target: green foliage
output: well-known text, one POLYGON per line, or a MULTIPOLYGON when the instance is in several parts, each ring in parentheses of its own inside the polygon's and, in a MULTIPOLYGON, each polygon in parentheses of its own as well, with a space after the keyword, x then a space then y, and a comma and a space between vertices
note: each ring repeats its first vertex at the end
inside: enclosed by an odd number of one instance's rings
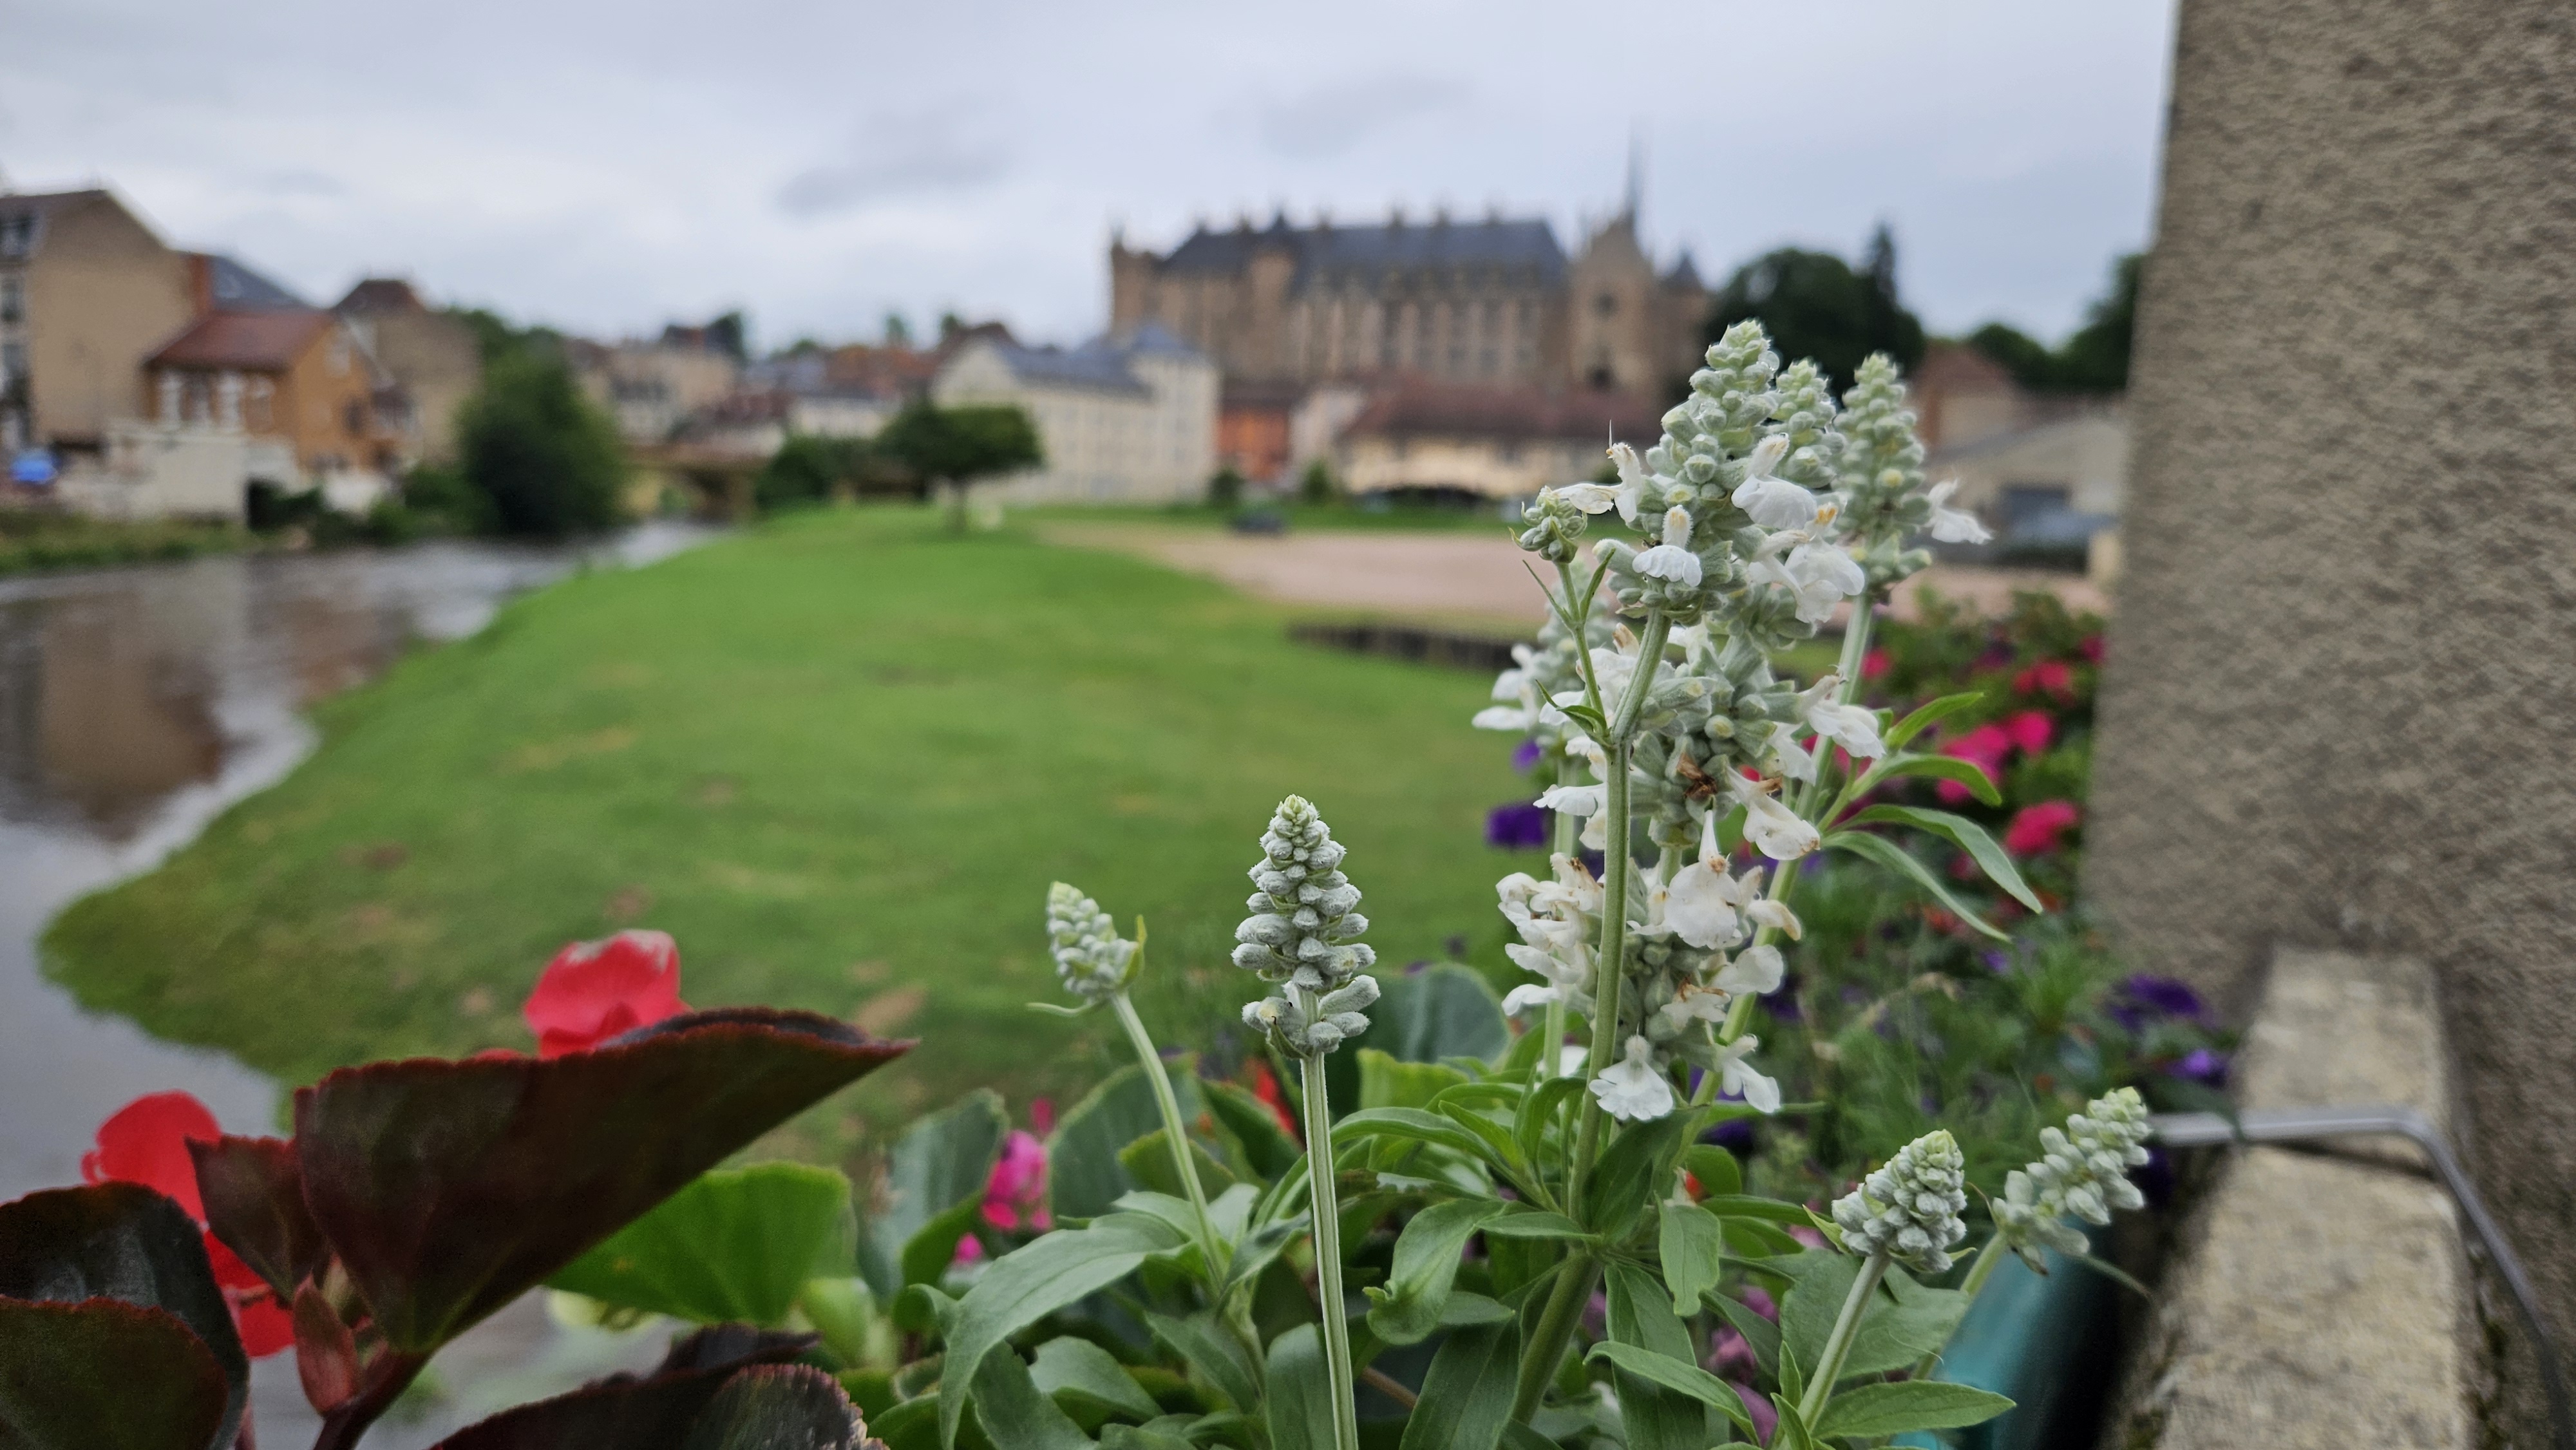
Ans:
POLYGON ((784 1322, 808 1279, 849 1272, 852 1232, 849 1181, 836 1171, 783 1162, 706 1173, 548 1279, 549 1287, 582 1294, 620 1308, 665 1314, 700 1323, 739 1321, 772 1327, 784 1322))
POLYGON ((1246 479, 1230 465, 1219 469, 1209 480, 1206 493, 1208 506, 1223 511, 1231 511, 1241 507, 1246 479))
POLYGON ((2039 392, 2110 393, 2126 390, 2143 253, 2130 253, 2114 260, 2109 289, 2089 307, 2085 323, 2055 350, 2001 321, 1988 323, 1969 335, 1966 342, 2009 371, 2023 386, 2039 392))
POLYGON ((1810 358, 1839 386, 1849 385, 1863 360, 1872 352, 1886 352, 1907 369, 1920 361, 1926 342, 1920 321, 1897 300, 1893 237, 1883 225, 1873 238, 1868 256, 1859 270, 1832 254, 1784 247, 1742 266, 1714 296, 1706 331, 1712 343, 1731 325, 1747 319, 1760 320, 1782 358, 1810 358))
POLYGON ((1491 1450, 1501 1443, 1510 1421, 1522 1341, 1518 1321, 1508 1320, 1453 1330, 1446 1336, 1427 1371, 1419 1401, 1407 1420, 1399 1450, 1491 1450))
MULTIPOLYGON (((1062 1116, 1048 1140, 1050 1208, 1058 1218, 1089 1219, 1108 1212, 1122 1196, 1142 1186, 1121 1162, 1121 1152, 1141 1139, 1161 1131, 1162 1121, 1151 1085, 1140 1066, 1130 1066, 1110 1075, 1062 1116)), ((1167 1066, 1167 1074, 1185 1122, 1196 1119, 1200 1111, 1196 1077, 1186 1062, 1167 1066)))
POLYGON ((927 481, 963 484, 998 474, 1042 465, 1044 458, 1033 422, 1016 406, 974 406, 944 407, 917 401, 898 413, 874 439, 877 449, 927 481))
POLYGON ((1324 506, 1336 502, 1342 496, 1342 489, 1331 468, 1329 461, 1320 456, 1309 462, 1300 475, 1298 489, 1299 502, 1311 506, 1324 506))
POLYGON ((880 1296, 890 1298, 909 1283, 937 1282, 955 1254, 959 1240, 972 1230, 992 1168, 1000 1155, 1009 1126, 999 1095, 984 1089, 970 1094, 946 1109, 919 1119, 896 1140, 888 1155, 879 1205, 867 1216, 858 1262, 863 1275, 880 1296))
POLYGON ((459 424, 461 469, 467 480, 489 501, 493 525, 505 533, 553 537, 606 527, 615 520, 626 464, 612 423, 580 393, 568 369, 556 359, 521 353, 501 359, 488 368, 481 387, 464 408, 459 424))
POLYGON ((764 509, 823 501, 844 485, 856 485, 871 451, 866 440, 831 438, 809 434, 790 434, 754 479, 755 498, 764 509))
POLYGON ((1135 1213, 1118 1213, 1099 1219, 1084 1229, 1057 1229, 992 1265, 963 1302, 948 1333, 939 1404, 942 1443, 952 1444, 970 1380, 1006 1337, 1135 1271, 1151 1254, 1179 1247, 1182 1237, 1156 1217, 1135 1213))

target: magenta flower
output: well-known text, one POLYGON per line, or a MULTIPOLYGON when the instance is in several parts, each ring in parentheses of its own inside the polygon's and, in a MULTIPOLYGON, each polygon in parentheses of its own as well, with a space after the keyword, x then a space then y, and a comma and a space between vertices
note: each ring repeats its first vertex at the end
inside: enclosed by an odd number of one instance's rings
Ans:
POLYGON ((1014 1130, 1008 1135, 1001 1154, 989 1176, 981 1212, 986 1223, 1000 1230, 1015 1231, 1024 1228, 1041 1233, 1051 1228, 1051 1217, 1045 1205, 1047 1152, 1040 1140, 1027 1132, 1014 1130))
POLYGON ((2061 835, 2080 821, 2080 809, 2071 801, 2058 800, 2037 803, 2023 808, 2015 814, 2007 825, 2003 843, 2007 851, 2016 856, 2028 856, 2058 849, 2061 835))
MULTIPOLYGON (((1966 732, 1946 742, 1940 747, 1941 753, 1976 764, 1991 778, 1999 776, 2004 761, 2014 747, 2013 737, 2000 726, 1990 723, 1966 732)), ((1965 785, 1947 779, 1935 781, 1936 793, 1945 803, 1958 804, 1971 799, 1971 793, 1965 785)))
POLYGON ((2055 720, 2046 711, 2028 710, 2007 717, 1999 725, 2014 747, 2026 755, 2035 755, 2046 752, 2055 737, 2055 720))
POLYGON ((2033 665, 2018 673, 2013 682, 2014 692, 2026 695, 2048 695, 2061 700, 2072 700, 2075 694, 2070 667, 2062 661, 2048 660, 2033 665))

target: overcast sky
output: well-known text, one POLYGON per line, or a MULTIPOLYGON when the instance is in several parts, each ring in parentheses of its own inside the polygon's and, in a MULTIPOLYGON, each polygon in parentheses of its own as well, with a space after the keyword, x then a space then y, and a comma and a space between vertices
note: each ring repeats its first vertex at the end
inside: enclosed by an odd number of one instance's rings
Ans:
POLYGON ((1201 216, 1381 217, 1389 207, 1547 215, 1571 251, 1580 219, 1615 207, 1632 131, 1645 146, 1645 233, 1662 256, 1687 244, 1712 284, 1746 256, 1785 242, 1854 252, 1879 217, 1896 226, 1905 296, 1937 331, 2000 317, 2052 338, 2074 325, 2116 253, 2141 246, 2150 224, 2172 22, 2170 0, 1853 0, 1836 3, 1389 0, 1271 5, 732 0, 393 0, 0 0, 0 171, 22 191, 105 179, 178 243, 228 251, 321 302, 370 271, 410 275, 432 295, 605 336, 744 306, 760 342, 874 336, 885 313, 999 315, 1031 337, 1073 340, 1105 318, 1107 237, 1168 247, 1201 216))

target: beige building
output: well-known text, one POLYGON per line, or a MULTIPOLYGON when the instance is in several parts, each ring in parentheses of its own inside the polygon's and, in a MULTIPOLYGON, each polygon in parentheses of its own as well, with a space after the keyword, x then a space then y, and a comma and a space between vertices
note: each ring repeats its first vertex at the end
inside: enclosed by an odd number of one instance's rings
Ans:
POLYGON ((1005 404, 1023 407, 1036 427, 1046 462, 1004 481, 1003 495, 1012 501, 1167 502, 1200 498, 1215 468, 1219 375, 1214 362, 1150 324, 1124 336, 1098 338, 1075 349, 1033 348, 998 338, 980 338, 958 349, 933 380, 930 396, 941 405, 1005 404))
POLYGON ((2129 458, 2128 430, 2119 403, 2108 400, 2070 416, 1937 449, 1926 462, 1934 478, 1957 478, 1960 486, 1950 503, 1977 513, 2007 538, 2021 525, 2055 512, 2115 519, 2123 505, 2129 458))
POLYGON ((170 247, 109 191, 92 189, 48 194, 0 194, 0 452, 35 446, 94 456, 103 449, 110 422, 136 417, 139 368, 146 357, 189 326, 200 310, 190 256, 170 247))
POLYGON ((358 283, 333 309, 401 390, 403 408, 398 421, 410 456, 445 463, 455 458, 457 417, 480 384, 482 372, 480 348, 473 331, 461 321, 426 306, 408 281, 394 278, 369 278, 358 283))
POLYGON ((1421 490, 1496 498, 1526 498, 1546 487, 1590 477, 1603 465, 1606 438, 1648 441, 1660 431, 1659 410, 1649 403, 1611 391, 1564 392, 1536 388, 1504 389, 1416 380, 1381 393, 1340 430, 1334 467, 1345 488, 1354 493, 1421 490))
POLYGON ((671 440, 687 419, 733 395, 741 382, 742 363, 730 353, 715 347, 668 339, 651 343, 631 341, 608 346, 589 344, 572 350, 578 379, 591 398, 610 412, 622 437, 630 443, 659 443, 671 440))
POLYGON ((1282 213, 1261 229, 1245 218, 1230 231, 1202 227, 1166 254, 1111 244, 1112 331, 1122 335, 1151 322, 1218 362, 1229 383, 1290 380, 1307 383, 1375 374, 1413 373, 1444 382, 1523 386, 1579 386, 1655 397, 1694 368, 1709 298, 1687 257, 1661 272, 1638 242, 1634 202, 1590 233, 1580 254, 1569 259, 1544 218, 1408 218, 1399 212, 1382 224, 1293 226, 1282 213))

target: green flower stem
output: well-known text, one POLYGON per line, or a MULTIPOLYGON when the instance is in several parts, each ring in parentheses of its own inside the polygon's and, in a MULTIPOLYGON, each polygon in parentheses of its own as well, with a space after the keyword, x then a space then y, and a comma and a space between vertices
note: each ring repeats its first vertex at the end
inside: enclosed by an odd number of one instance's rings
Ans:
MULTIPOLYGON (((1563 1075, 1561 1060, 1568 1019, 1567 1005, 1561 997, 1546 1004, 1542 1029, 1547 1046, 1542 1053, 1537 1077, 1542 1080, 1563 1075)), ((1553 854, 1573 858, 1579 847, 1579 818, 1568 811, 1552 812, 1554 829, 1553 854)))
MULTIPOLYGON (((1596 1074, 1620 1056, 1619 1008, 1624 988, 1624 953, 1629 880, 1634 870, 1630 847, 1631 763, 1636 726, 1669 634, 1669 620, 1659 608, 1648 612, 1639 643, 1638 662, 1610 726, 1611 739, 1606 744, 1604 902, 1601 945, 1596 955, 1593 1022, 1585 1075, 1596 1074)), ((1580 1204, 1584 1183, 1598 1155, 1605 1116, 1597 1096, 1585 1094, 1576 1160, 1568 1185, 1567 1202, 1580 1204)))
MULTIPOLYGON (((1335 1169, 1324 1059, 1322 1053, 1301 1057, 1300 1067, 1313 1220, 1312 1232, 1328 1382, 1335 1409, 1334 1450, 1358 1450, 1355 1390, 1343 1279, 1335 1169)), ((1313 994, 1294 988, 1302 1010, 1314 1015, 1313 994)))
POLYGON ((1590 1298, 1599 1265, 1588 1255, 1580 1255, 1562 1269, 1531 1335, 1531 1347, 1521 1361, 1512 1413, 1514 1423, 1526 1423, 1537 1410, 1563 1358, 1564 1350, 1590 1298))
POLYGON ((1125 990, 1111 993, 1112 1006, 1135 1051, 1155 1095, 1177 1173, 1193 1209, 1211 1283, 1222 1281, 1228 1257, 1214 1230, 1203 1188, 1191 1154, 1191 1143, 1160 1055, 1125 990))
MULTIPOLYGON (((2003 1243, 2002 1236, 1998 1234, 1990 1238, 1977 1256, 1960 1288, 1967 1297, 1971 1306, 2004 1257, 2010 1252, 2003 1243)), ((1913 1368, 1910 1378, 1919 1380, 1928 1377, 1936 1367, 1941 1353, 1937 1349, 1924 1355, 1913 1368)))
POLYGON ((1865 1261, 1844 1303, 1799 1404, 1799 1417, 1801 1424, 1814 1425, 1829 1400, 1870 1298, 1883 1278, 1890 1261, 1886 1253, 1874 1253, 1865 1261))
MULTIPOLYGON (((1874 627, 1874 610, 1867 595, 1856 601, 1839 657, 1837 703, 1849 703, 1858 690, 1858 680, 1874 627)), ((1821 751, 1814 780, 1801 793, 1797 809, 1803 817, 1829 796, 1824 795, 1828 776, 1832 773, 1832 750, 1821 751)), ((1730 1044, 1744 1034, 1756 999, 1747 994, 1732 1003, 1718 1040, 1721 1045, 1730 1044)), ((1794 889, 1806 858, 1778 865, 1765 896, 1784 904, 1794 889)), ((1774 944, 1777 931, 1766 925, 1757 932, 1752 945, 1774 944)), ((1696 1103, 1713 1090, 1704 1079, 1702 1093, 1693 1095, 1696 1103)), ((1816 822, 1820 832, 1826 823, 1816 822)))

